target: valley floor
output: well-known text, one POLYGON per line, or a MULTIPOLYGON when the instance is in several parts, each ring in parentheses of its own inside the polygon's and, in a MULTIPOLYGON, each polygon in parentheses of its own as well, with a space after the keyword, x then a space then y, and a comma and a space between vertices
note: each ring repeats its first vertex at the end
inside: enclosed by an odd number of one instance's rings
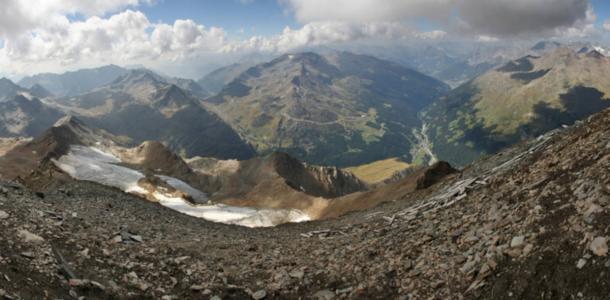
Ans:
POLYGON ((590 122, 525 143, 482 161, 428 189, 411 194, 368 211, 353 213, 339 219, 254 229, 218 224, 187 216, 153 203, 96 184, 83 182, 52 183, 44 193, 35 194, 22 187, 3 183, 0 194, 0 296, 10 299, 52 299, 84 296, 88 299, 242 299, 299 299, 577 299, 606 299, 610 288, 610 273, 606 241, 610 219, 610 111, 593 117, 590 122))

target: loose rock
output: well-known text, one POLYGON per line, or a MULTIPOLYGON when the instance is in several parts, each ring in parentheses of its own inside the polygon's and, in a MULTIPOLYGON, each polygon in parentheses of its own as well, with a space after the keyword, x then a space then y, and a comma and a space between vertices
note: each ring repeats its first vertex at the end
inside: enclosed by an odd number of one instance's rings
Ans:
POLYGON ((605 237, 596 237, 591 243, 589 248, 595 255, 600 256, 606 256, 608 252, 608 248, 607 241, 605 237))

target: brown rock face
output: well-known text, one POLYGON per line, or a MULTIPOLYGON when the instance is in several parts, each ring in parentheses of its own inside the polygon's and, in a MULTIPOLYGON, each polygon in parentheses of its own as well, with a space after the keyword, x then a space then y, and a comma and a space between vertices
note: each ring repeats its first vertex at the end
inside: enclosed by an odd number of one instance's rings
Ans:
POLYGON ((349 194, 366 189, 366 184, 361 181, 351 173, 334 167, 329 167, 309 166, 292 157, 285 153, 279 152, 272 154, 270 158, 277 173, 286 180, 288 185, 297 190, 303 191, 312 196, 328 198, 334 198, 349 194))
POLYGON ((448 175, 458 172, 457 170, 452 167, 449 163, 442 161, 434 164, 425 171, 417 180, 417 190, 425 189, 437 183, 443 178, 448 175))

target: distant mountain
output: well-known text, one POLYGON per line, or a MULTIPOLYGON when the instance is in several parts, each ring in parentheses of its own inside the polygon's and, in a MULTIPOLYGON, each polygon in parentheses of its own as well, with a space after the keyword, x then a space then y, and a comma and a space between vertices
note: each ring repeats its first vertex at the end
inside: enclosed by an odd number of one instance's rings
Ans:
POLYGON ((220 68, 204 76, 204 77, 197 81, 198 84, 212 95, 219 93, 226 85, 238 77, 242 73, 256 64, 250 63, 236 63, 234 64, 220 68))
POLYGON ((6 78, 0 78, 0 103, 3 102, 9 101, 15 98, 15 96, 30 92, 28 90, 16 84, 10 80, 6 78))
POLYGON ((562 47, 562 44, 558 42, 552 41, 540 41, 531 48, 531 50, 538 51, 552 51, 562 47))
MULTIPOLYGON (((58 97, 66 97, 75 96, 86 93, 110 83, 129 72, 131 70, 114 65, 108 65, 102 67, 90 69, 86 69, 60 74, 47 73, 26 77, 19 81, 19 85, 30 88, 35 88, 40 91, 41 88, 47 91, 50 95, 54 95, 58 97)), ((180 78, 168 77, 155 74, 159 79, 178 86, 183 89, 188 91, 199 97, 206 97, 210 94, 193 80, 180 78)))
POLYGON ((150 71, 141 69, 130 71, 109 84, 77 97, 70 97, 57 100, 55 106, 79 117, 92 126, 104 129, 114 134, 128 136, 136 143, 148 140, 162 141, 175 151, 187 156, 211 156, 221 158, 230 158, 247 159, 254 155, 252 148, 242 141, 236 132, 216 115, 202 106, 199 99, 175 85, 167 82, 160 76, 150 71))
POLYGON ((62 112, 46 105, 36 98, 29 99, 21 95, 17 95, 12 100, 0 102, 0 137, 32 137, 37 136, 49 127, 53 125, 57 120, 63 116, 62 112))
POLYGON ((37 84, 44 88, 54 95, 59 97, 72 96, 78 95, 109 83, 127 72, 127 70, 115 65, 109 65, 91 69, 85 69, 61 74, 45 73, 26 77, 19 81, 19 85, 26 87, 32 87, 37 84))
POLYGON ((272 61, 250 68, 230 83, 216 96, 208 99, 209 106, 216 111, 228 122, 262 154, 278 150, 284 151, 297 158, 315 164, 345 166, 362 164, 391 157, 402 157, 407 161, 411 161, 410 149, 416 140, 411 131, 421 126, 416 113, 449 90, 448 86, 437 80, 396 64, 369 56, 338 52, 322 56, 311 52, 284 55, 272 61))
POLYGON ((459 87, 424 111, 423 120, 428 126, 428 132, 434 151, 440 159, 449 161, 455 164, 462 165, 472 162, 483 154, 493 153, 505 147, 527 138, 534 137, 550 130, 586 117, 609 106, 610 82, 606 78, 610 71, 610 60, 595 50, 580 54, 570 48, 562 48, 540 57, 528 56, 508 63, 477 78, 470 82, 459 87))
POLYGON ((36 84, 31 87, 30 87, 29 91, 32 96, 39 98, 43 98, 54 97, 54 95, 46 89, 40 85, 38 84, 36 84))
POLYGON ((182 89, 191 93, 197 97, 203 98, 207 97, 211 95, 209 91, 204 88, 197 82, 191 79, 178 78, 172 77, 164 78, 165 81, 171 84, 174 84, 182 89))

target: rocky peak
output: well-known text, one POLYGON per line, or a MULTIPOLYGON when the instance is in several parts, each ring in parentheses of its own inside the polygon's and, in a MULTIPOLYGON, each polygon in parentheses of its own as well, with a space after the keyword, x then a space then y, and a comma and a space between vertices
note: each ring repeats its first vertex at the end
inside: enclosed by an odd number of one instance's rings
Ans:
POLYGON ((599 59, 605 58, 605 56, 603 54, 596 50, 591 50, 593 51, 588 52, 586 56, 590 58, 599 59))
POLYGON ((36 83, 29 89, 30 93, 34 96, 40 98, 52 97, 54 95, 42 86, 40 84, 36 83))
POLYGON ((135 69, 130 71, 124 75, 116 79, 111 85, 120 86, 126 86, 140 84, 148 84, 157 85, 164 81, 160 76, 153 72, 149 70, 145 69, 135 69))
POLYGON ((285 153, 281 152, 275 152, 270 155, 269 159, 275 171, 286 180, 287 184, 298 190, 304 191, 310 195, 328 198, 333 198, 360 191, 365 190, 367 187, 365 183, 359 180, 356 176, 349 172, 333 167, 310 166, 305 164, 285 153))

